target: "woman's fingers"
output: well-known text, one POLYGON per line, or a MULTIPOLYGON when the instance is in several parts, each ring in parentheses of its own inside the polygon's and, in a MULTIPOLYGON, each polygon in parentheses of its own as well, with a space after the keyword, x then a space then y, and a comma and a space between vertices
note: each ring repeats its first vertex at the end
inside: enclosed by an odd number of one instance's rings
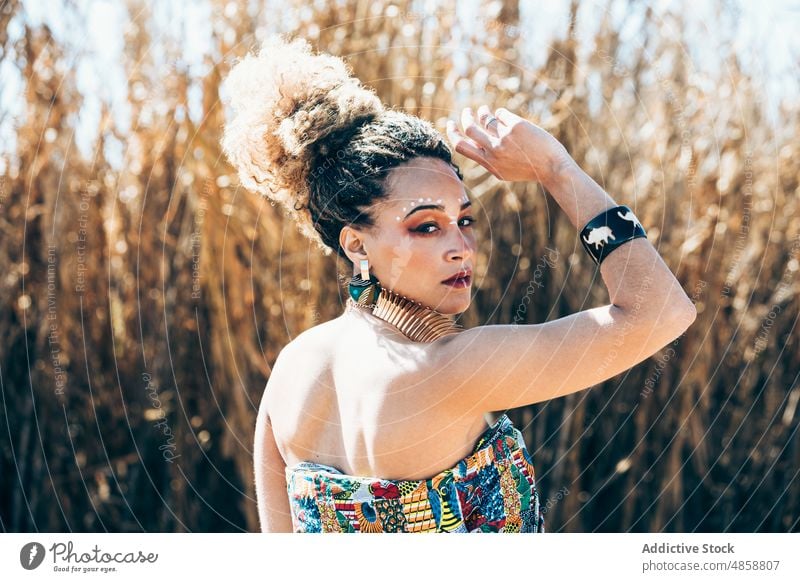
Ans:
POLYGON ((478 125, 471 109, 468 107, 463 109, 461 119, 464 129, 464 133, 478 145, 486 150, 490 150, 493 146, 491 139, 484 128, 478 125))
POLYGON ((447 120, 446 125, 446 130, 449 138, 454 147, 455 151, 477 162, 494 174, 495 170, 491 163, 485 157, 486 151, 469 140, 459 129, 454 120, 447 120))
POLYGON ((447 120, 447 134, 456 151, 482 164, 485 163, 484 152, 481 148, 470 141, 459 129, 454 120, 447 120))
POLYGON ((462 130, 457 121, 447 120, 447 134, 456 151, 478 163, 499 179, 513 182, 531 180, 540 181, 552 175, 554 164, 563 159, 567 160, 571 159, 565 148, 548 132, 516 114, 503 107, 497 108, 493 116, 488 107, 481 105, 477 110, 477 117, 469 107, 463 110, 461 116, 462 130))
POLYGON ((480 105, 477 111, 477 116, 479 124, 484 129, 487 134, 496 138, 499 137, 498 133, 498 129, 500 122, 491 112, 487 105, 480 105))
POLYGON ((495 113, 496 118, 502 123, 507 126, 510 126, 518 121, 522 120, 522 118, 508 110, 504 108, 498 108, 495 113))

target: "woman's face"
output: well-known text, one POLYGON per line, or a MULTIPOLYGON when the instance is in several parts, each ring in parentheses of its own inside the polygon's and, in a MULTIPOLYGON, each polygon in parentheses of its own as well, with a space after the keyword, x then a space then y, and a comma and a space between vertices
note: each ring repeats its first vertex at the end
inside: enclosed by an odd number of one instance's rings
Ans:
POLYGON ((371 209, 375 222, 375 228, 365 231, 344 227, 340 240, 347 255, 354 263, 354 273, 360 272, 359 259, 368 258, 370 271, 380 282, 382 286, 444 314, 455 314, 465 312, 470 305, 476 243, 473 225, 473 208, 460 179, 446 162, 437 158, 419 157, 393 169, 387 178, 388 198, 377 202, 371 209), (465 270, 471 274, 455 285, 445 284, 445 280, 465 270))

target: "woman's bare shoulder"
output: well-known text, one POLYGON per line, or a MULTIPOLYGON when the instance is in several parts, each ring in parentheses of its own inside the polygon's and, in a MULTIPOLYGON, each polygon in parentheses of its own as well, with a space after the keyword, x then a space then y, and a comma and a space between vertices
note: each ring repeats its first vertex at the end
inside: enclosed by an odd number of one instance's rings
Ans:
POLYGON ((337 338, 341 336, 339 320, 335 319, 314 326, 303 331, 285 345, 279 353, 273 370, 276 374, 285 375, 296 380, 299 375, 313 372, 330 365, 330 361, 337 338))
POLYGON ((329 321, 303 331, 285 345, 278 354, 271 369, 264 395, 271 401, 271 408, 276 411, 285 410, 287 405, 313 390, 315 386, 329 382, 332 365, 332 347, 333 327, 329 321))
POLYGON ((337 318, 313 326, 301 332, 285 346, 284 350, 289 350, 290 353, 301 353, 306 350, 314 349, 312 350, 328 349, 331 347, 336 338, 341 332, 341 320, 337 318))

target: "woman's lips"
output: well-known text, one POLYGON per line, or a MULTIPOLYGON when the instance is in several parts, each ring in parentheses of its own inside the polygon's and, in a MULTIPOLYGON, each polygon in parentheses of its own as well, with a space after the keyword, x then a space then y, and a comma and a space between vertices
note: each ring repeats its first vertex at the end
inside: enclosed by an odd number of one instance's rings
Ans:
POLYGON ((454 288, 466 288, 470 286, 471 282, 471 275, 466 275, 466 276, 458 278, 452 280, 444 281, 443 284, 454 288))

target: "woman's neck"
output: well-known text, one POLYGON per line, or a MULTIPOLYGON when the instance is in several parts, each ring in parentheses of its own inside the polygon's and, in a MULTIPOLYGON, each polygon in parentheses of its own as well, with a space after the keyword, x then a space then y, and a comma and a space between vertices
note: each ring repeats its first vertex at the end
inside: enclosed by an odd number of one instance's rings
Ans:
POLYGON ((462 327, 454 321, 453 317, 442 314, 419 303, 401 296, 383 287, 374 305, 361 305, 348 297, 346 312, 359 312, 365 316, 370 324, 385 331, 390 328, 412 341, 428 343, 442 337, 463 331, 462 327))

